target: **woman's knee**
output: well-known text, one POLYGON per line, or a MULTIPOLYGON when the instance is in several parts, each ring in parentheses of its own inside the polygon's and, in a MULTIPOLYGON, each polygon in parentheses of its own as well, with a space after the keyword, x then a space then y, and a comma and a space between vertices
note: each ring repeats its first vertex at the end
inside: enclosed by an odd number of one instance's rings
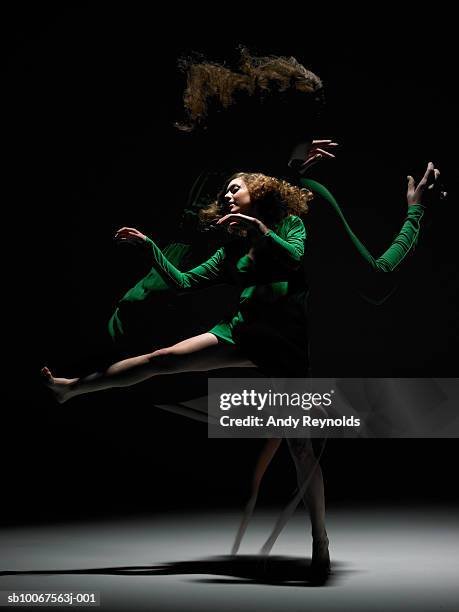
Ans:
POLYGON ((310 439, 290 438, 288 441, 290 452, 294 460, 297 467, 304 466, 313 462, 315 462, 316 459, 312 443, 310 439))
POLYGON ((156 350, 148 355, 148 359, 150 363, 152 363, 159 368, 167 370, 176 367, 177 363, 180 359, 180 355, 177 354, 172 345, 171 347, 167 347, 156 350))
POLYGON ((166 347, 164 348, 158 349, 149 354, 149 359, 157 358, 169 355, 172 353, 172 348, 174 347, 166 347))

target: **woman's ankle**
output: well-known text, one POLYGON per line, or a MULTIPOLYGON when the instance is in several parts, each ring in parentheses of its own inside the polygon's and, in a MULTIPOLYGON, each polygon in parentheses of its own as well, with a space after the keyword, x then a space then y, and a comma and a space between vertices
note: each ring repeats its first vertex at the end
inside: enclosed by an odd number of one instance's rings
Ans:
POLYGON ((72 398, 81 393, 81 391, 78 387, 78 384, 80 380, 79 378, 75 378, 73 379, 69 379, 68 388, 67 386, 66 394, 66 398, 67 400, 72 398))
POLYGON ((324 529, 316 532, 312 532, 312 537, 314 542, 324 542, 328 543, 328 536, 326 531, 325 528, 324 529))

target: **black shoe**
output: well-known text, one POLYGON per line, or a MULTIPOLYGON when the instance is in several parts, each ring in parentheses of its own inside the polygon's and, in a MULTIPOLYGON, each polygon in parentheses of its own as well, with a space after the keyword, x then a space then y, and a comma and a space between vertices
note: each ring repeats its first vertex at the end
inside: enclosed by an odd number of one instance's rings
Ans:
POLYGON ((311 582, 314 584, 324 584, 327 580, 331 572, 331 568, 329 552, 329 541, 327 537, 313 540, 313 549, 312 560, 310 568, 311 582))

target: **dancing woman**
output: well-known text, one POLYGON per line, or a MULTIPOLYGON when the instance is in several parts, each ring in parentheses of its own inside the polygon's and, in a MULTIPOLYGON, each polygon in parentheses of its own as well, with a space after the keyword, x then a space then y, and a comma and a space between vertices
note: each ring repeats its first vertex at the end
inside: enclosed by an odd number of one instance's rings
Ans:
MULTIPOLYGON (((135 228, 123 227, 116 234, 117 240, 141 244, 149 249, 153 265, 165 283, 175 291, 186 292, 221 283, 233 284, 240 288, 240 298, 237 310, 206 332, 183 340, 179 343, 115 363, 105 370, 80 378, 55 378, 46 366, 43 373, 47 385, 61 403, 79 395, 117 387, 127 387, 144 381, 154 376, 193 371, 205 371, 230 367, 252 367, 258 364, 244 351, 244 330, 264 315, 266 310, 271 311, 303 290, 304 277, 302 267, 306 235, 305 227, 300 216, 306 214, 312 194, 308 189, 296 187, 282 180, 256 173, 238 173, 228 181, 217 201, 204 211, 202 216, 236 236, 234 240, 218 249, 206 262, 186 272, 181 271, 168 261, 155 242, 135 228)), ((439 173, 430 162, 424 176, 417 186, 413 178, 409 176, 407 197, 408 207, 407 216, 397 237, 381 257, 374 259, 352 232, 338 208, 343 227, 353 244, 358 257, 371 269, 385 272, 394 270, 412 249, 416 243, 423 214, 426 192, 433 187, 439 173)), ((328 540, 325 528, 325 512, 321 466, 314 467, 306 494, 306 500, 310 513, 313 541, 313 565, 327 569, 329 565, 328 540)), ((297 449, 293 439, 290 444, 299 476, 304 479, 304 466, 314 458, 310 441, 303 441, 297 449)), ((321 195, 334 202, 325 189, 321 195)), ((321 187, 309 182, 319 192, 321 187)))
POLYGON ((178 292, 185 292, 223 283, 237 285, 241 290, 238 310, 206 332, 184 340, 170 347, 165 347, 148 354, 138 356, 115 363, 103 372, 76 379, 54 379, 46 368, 48 382, 58 401, 63 402, 80 395, 114 387, 130 386, 159 374, 169 374, 190 371, 205 371, 227 367, 254 367, 254 363, 238 348, 238 337, 245 325, 257 318, 267 305, 290 295, 293 287, 297 289, 302 278, 302 263, 306 234, 304 225, 299 215, 307 213, 307 203, 311 196, 310 192, 275 178, 259 174, 238 173, 225 186, 223 197, 205 211, 203 216, 214 217, 216 226, 226 227, 229 233, 237 232, 237 238, 217 250, 210 259, 187 272, 182 272, 172 265, 153 241, 135 228, 123 227, 116 234, 117 240, 143 244, 150 250, 153 265, 169 287, 178 292), (227 214, 219 215, 219 206, 226 206, 227 214))

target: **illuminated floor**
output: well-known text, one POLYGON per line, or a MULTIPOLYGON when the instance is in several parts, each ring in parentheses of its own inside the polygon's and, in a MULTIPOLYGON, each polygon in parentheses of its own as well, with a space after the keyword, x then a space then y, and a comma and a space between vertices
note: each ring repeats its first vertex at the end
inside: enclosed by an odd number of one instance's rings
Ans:
POLYGON ((258 513, 250 527, 238 558, 227 556, 238 521, 238 515, 221 513, 132 519, 92 523, 5 529, 0 532, 1 569, 12 571, 47 571, 46 575, 22 574, 0 576, 0 591, 13 590, 56 592, 100 592, 101 610, 213 611, 255 610, 288 612, 334 610, 338 611, 435 610, 450 611, 459 609, 459 522, 457 510, 413 509, 355 512, 330 512, 328 524, 334 573, 325 587, 313 587, 301 577, 307 575, 310 552, 303 515, 299 512, 290 522, 276 544, 271 560, 265 563, 254 556, 268 534, 277 515, 273 513, 258 513), (70 569, 68 574, 52 573, 70 569))

